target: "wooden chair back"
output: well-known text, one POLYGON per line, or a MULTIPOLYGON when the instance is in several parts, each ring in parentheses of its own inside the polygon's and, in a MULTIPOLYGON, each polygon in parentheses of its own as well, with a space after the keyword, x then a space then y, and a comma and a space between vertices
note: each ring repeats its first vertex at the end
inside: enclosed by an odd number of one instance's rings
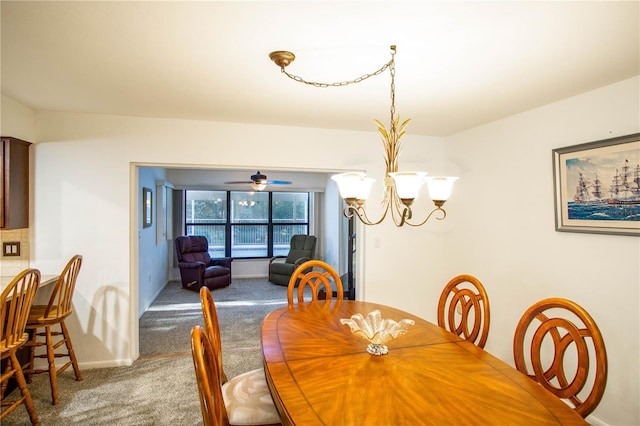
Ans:
POLYGON ((29 335, 25 331, 28 316, 40 282, 40 272, 36 269, 26 269, 17 275, 0 294, 0 358, 3 362, 3 368, 0 372, 0 398, 2 408, 0 412, 0 419, 4 419, 20 405, 24 404, 32 424, 39 425, 36 409, 28 389, 21 367, 21 361, 17 358, 16 353, 27 341, 29 335), (16 379, 19 391, 5 395, 9 381, 12 377, 16 379), (16 394, 20 395, 17 399, 9 400, 7 396, 16 394))
POLYGON ((39 270, 31 268, 25 270, 18 274, 4 290, 0 296, 0 351, 4 352, 21 345, 27 341, 27 336, 25 333, 26 324, 41 277, 39 270))
POLYGON ((287 297, 289 306, 294 305, 294 293, 297 293, 297 302, 300 303, 304 302, 304 293, 307 286, 310 288, 312 301, 318 301, 318 293, 322 288, 326 294, 325 303, 330 302, 333 297, 333 289, 331 284, 332 280, 336 287, 336 300, 343 300, 343 286, 340 277, 333 267, 325 262, 318 260, 309 260, 297 267, 291 276, 288 286, 287 297))
POLYGON ((443 289, 438 304, 438 325, 474 344, 483 349, 488 337, 490 321, 490 304, 484 287, 478 279, 471 275, 463 274, 452 278, 443 289))
POLYGON ((588 416, 598 405, 604 393, 607 379, 607 354, 602 336, 593 318, 580 306, 574 302, 563 298, 549 298, 537 302, 524 313, 517 326, 513 345, 516 368, 539 383, 545 388, 567 402, 583 417, 588 416), (567 377, 565 369, 576 372, 573 377, 567 377), (543 350, 553 346, 553 353, 548 353, 543 350))
POLYGON ((193 327, 191 334, 191 348, 198 388, 203 421, 204 426, 227 426, 229 422, 221 388, 219 367, 216 354, 211 341, 206 332, 201 326, 197 325, 193 327))
POLYGON ((58 279, 53 290, 44 313, 44 318, 51 319, 60 319, 69 316, 72 312, 72 300, 75 288, 77 278, 83 259, 82 255, 75 255, 69 260, 58 279))
POLYGON ((217 312, 212 294, 208 288, 203 286, 200 290, 200 297, 203 316, 205 329, 217 355, 217 360, 220 373, 220 383, 223 384, 227 382, 227 377, 223 370, 221 338, 217 312))

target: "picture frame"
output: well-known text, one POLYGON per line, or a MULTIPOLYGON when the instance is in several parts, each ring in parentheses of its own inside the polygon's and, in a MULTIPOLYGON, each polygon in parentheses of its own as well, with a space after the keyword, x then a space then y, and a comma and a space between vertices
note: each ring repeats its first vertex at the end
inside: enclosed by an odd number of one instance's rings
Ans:
POLYGON ((552 150, 553 159, 555 211, 555 223, 556 231, 636 236, 640 236, 640 133, 636 133, 552 150))
POLYGON ((143 190, 142 204, 143 218, 143 228, 146 228, 152 226, 153 220, 152 210, 153 204, 153 194, 152 189, 144 187, 143 190))

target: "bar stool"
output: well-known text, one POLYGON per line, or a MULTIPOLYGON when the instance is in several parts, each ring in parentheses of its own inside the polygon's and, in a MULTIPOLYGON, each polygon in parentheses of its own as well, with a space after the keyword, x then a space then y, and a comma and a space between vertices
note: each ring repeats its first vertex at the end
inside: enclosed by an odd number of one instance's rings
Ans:
POLYGON ((76 281, 83 259, 81 255, 74 255, 66 265, 55 286, 47 305, 34 305, 28 318, 26 328, 32 333, 31 340, 27 344, 30 348, 30 362, 28 367, 25 371, 29 383, 33 374, 49 372, 52 397, 52 404, 57 406, 59 399, 57 385, 57 375, 72 365, 77 382, 82 379, 65 320, 72 312, 72 302, 76 281), (49 365, 48 369, 35 369, 35 358, 47 358, 49 365), (68 357, 69 361, 56 370, 55 357, 68 357), (46 354, 35 355, 36 348, 40 346, 46 346, 46 354), (62 345, 66 345, 67 352, 58 354, 54 351, 62 345), (60 331, 52 331, 52 326, 60 325, 60 331), (63 336, 60 340, 54 343, 53 336, 63 336), (38 329, 44 329, 44 332, 38 332, 38 329), (44 341, 37 339, 44 336, 44 341))
POLYGON ((38 419, 35 407, 27 386, 20 363, 17 358, 16 353, 28 340, 28 335, 25 330, 27 320, 40 280, 40 272, 36 269, 26 269, 16 276, 0 295, 0 360, 7 360, 7 364, 0 377, 0 395, 2 410, 0 414, 0 419, 4 418, 20 405, 24 404, 33 425, 39 425, 38 419), (10 378, 15 378, 21 395, 17 400, 5 400, 4 395, 10 378))

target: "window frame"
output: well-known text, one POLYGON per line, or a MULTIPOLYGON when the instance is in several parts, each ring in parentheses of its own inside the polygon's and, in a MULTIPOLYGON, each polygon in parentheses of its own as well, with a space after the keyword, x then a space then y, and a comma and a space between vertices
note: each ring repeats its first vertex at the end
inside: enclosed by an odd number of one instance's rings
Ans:
POLYGON ((189 227, 195 226, 214 227, 224 227, 224 257, 232 257, 235 259, 244 259, 248 260, 263 259, 269 259, 274 257, 274 228, 287 225, 296 226, 304 226, 306 229, 306 235, 309 235, 311 227, 312 199, 312 193, 307 191, 263 191, 260 193, 268 193, 268 220, 263 223, 234 223, 232 215, 232 193, 250 193, 254 191, 222 190, 210 190, 194 189, 192 190, 184 190, 183 204, 184 218, 183 223, 186 234, 189 235, 187 231, 189 227), (187 208, 188 198, 187 194, 189 191, 208 192, 225 192, 226 196, 226 216, 225 223, 206 222, 202 223, 195 223, 189 222, 186 212, 187 208), (234 228, 251 227, 266 226, 267 238, 267 254, 264 256, 231 256, 232 252, 232 237, 234 228), (274 193, 279 193, 302 194, 306 195, 306 221, 293 223, 282 220, 274 219, 274 193))

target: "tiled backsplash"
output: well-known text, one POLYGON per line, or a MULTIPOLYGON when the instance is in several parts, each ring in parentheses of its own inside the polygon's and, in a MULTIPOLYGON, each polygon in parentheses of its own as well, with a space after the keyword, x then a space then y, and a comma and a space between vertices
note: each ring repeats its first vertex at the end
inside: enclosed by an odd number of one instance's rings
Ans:
POLYGON ((0 232, 0 248, 2 251, 0 254, 0 275, 5 276, 11 276, 16 275, 23 270, 28 268, 30 264, 30 255, 29 232, 29 228, 22 228, 24 229, 2 230, 0 232), (5 256, 4 251, 4 243, 8 242, 19 242, 20 244, 19 256, 5 256))

